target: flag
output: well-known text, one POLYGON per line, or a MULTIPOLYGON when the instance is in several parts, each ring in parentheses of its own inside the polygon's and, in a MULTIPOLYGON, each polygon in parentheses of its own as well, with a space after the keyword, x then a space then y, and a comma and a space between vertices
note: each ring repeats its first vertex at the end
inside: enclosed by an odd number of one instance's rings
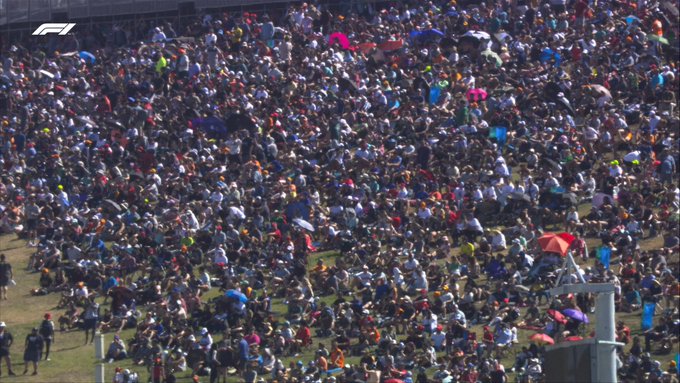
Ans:
POLYGON ((598 257, 600 261, 606 269, 609 269, 610 265, 611 254, 611 250, 608 246, 603 246, 598 249, 598 257))
POLYGON ((648 302, 644 304, 642 318, 641 329, 644 331, 652 328, 653 324, 653 320, 656 304, 657 303, 652 302, 648 302))
POLYGON ((441 89, 437 87, 432 87, 430 90, 429 99, 429 103, 431 104, 435 104, 437 103, 441 93, 441 89))

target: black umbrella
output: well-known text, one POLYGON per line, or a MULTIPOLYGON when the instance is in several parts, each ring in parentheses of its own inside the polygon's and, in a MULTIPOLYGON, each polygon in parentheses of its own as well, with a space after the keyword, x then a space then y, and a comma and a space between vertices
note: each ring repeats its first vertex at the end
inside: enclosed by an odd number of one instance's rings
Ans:
POLYGON ((570 205, 571 206, 576 206, 578 203, 578 198, 575 193, 568 192, 567 193, 563 193, 562 197, 564 201, 570 205))
POLYGON ((120 121, 111 119, 109 119, 105 120, 106 123, 114 127, 116 127, 120 129, 125 129, 125 127, 120 121))
POLYGON ((561 165, 557 162, 549 158, 542 158, 542 162, 543 162, 549 166, 553 167, 555 169, 561 169, 561 165))
POLYGON ((103 202, 103 207, 104 207, 119 213, 123 211, 122 207, 116 202, 110 199, 105 199, 103 202))
POLYGON ((229 130, 233 131, 244 130, 252 131, 256 129, 256 126, 249 115, 244 114, 240 113, 233 113, 224 121, 229 130))
POLYGON ((352 95, 356 95, 358 92, 356 85, 356 84, 348 79, 344 78, 340 78, 338 81, 338 85, 341 91, 347 91, 352 95))
POLYGON ((458 45, 459 51, 464 52, 468 52, 472 50, 477 49, 480 45, 480 40, 475 37, 471 36, 463 36, 458 39, 458 45))
POLYGON ((544 96, 547 101, 552 102, 569 111, 571 115, 574 115, 575 113, 569 101, 570 93, 568 90, 563 90, 556 82, 550 82, 545 85, 543 90, 544 96), (560 93, 562 93, 564 97, 559 97, 560 93))
POLYGON ((440 46, 443 50, 447 50, 456 45, 456 43, 454 39, 450 37, 445 37, 441 39, 439 44, 440 46))
POLYGON ((524 193, 518 192, 513 192, 508 196, 508 200, 509 199, 517 201, 522 201, 531 202, 531 200, 530 196, 524 193))

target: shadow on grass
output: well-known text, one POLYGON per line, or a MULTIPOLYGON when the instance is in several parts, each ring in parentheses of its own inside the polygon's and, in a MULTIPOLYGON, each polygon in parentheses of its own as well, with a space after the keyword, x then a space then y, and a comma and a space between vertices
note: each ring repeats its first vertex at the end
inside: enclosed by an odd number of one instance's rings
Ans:
POLYGON ((86 345, 85 344, 82 344, 74 346, 70 347, 57 349, 55 351, 59 352, 64 351, 68 351, 77 349, 82 347, 86 345))

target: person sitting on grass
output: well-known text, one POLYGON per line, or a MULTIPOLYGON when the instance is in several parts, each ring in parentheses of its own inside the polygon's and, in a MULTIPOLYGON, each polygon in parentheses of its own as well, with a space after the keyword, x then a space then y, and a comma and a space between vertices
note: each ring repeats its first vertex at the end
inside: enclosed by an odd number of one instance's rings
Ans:
POLYGON ((63 315, 59 317, 58 321, 61 333, 62 332, 72 329, 78 321, 79 318, 78 309, 73 302, 68 305, 68 309, 66 311, 63 315))
POLYGON ((124 342, 120 337, 120 336, 116 334, 112 342, 111 342, 107 351, 106 358, 111 364, 115 360, 121 360, 127 358, 127 353, 126 346, 124 342))

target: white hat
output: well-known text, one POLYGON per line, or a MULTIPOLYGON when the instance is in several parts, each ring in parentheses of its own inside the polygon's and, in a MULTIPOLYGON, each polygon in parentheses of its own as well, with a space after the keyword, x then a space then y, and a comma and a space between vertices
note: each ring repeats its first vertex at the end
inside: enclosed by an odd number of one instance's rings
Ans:
POLYGON ((2 328, 6 327, 6 326, 5 322, 0 322, 0 328, 2 328))
POLYGON ((206 335, 208 333, 208 329, 204 327, 204 329, 203 327, 200 331, 201 335, 206 335))

